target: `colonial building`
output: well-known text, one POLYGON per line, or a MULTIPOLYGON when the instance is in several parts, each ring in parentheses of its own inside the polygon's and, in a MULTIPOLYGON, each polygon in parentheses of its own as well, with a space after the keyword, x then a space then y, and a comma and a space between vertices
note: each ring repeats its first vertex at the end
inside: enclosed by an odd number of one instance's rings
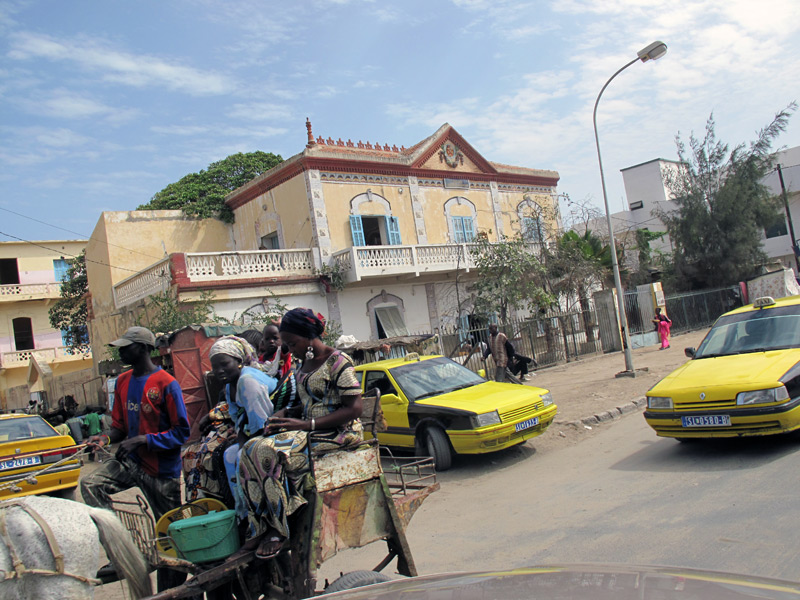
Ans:
MULTIPOLYGON (((87 242, 83 240, 57 240, 32 242, 0 242, 0 408, 5 410, 26 407, 33 393, 45 397, 72 391, 51 387, 52 379, 91 367, 91 352, 75 352, 64 346, 62 332, 50 326, 48 310, 60 296, 61 283, 67 275, 68 266, 67 259, 80 254, 87 242)), ((57 397, 47 399, 55 401, 57 397)))
MULTIPOLYGON (((89 265, 95 321, 93 343, 105 343, 131 319, 132 309, 151 293, 173 287, 184 300, 196 300, 203 291, 213 292, 216 314, 231 320, 260 310, 276 298, 288 306, 309 306, 340 325, 343 333, 365 340, 432 330, 463 317, 471 309, 468 285, 475 268, 467 245, 479 234, 494 242, 521 232, 534 244, 558 225, 556 188, 559 177, 557 172, 499 164, 486 159, 448 124, 441 126, 434 134, 409 148, 385 144, 316 137, 307 121, 306 147, 299 153, 230 194, 226 200, 236 216, 233 226, 170 216, 171 225, 156 210, 146 219, 137 213, 117 214, 114 226, 119 235, 102 234, 95 248, 108 263, 138 272, 124 277, 124 271, 89 265), (153 256, 164 252, 164 259, 145 264, 146 257, 103 246, 102 241, 114 239, 117 244, 153 256), (146 234, 149 219, 159 219, 159 235, 146 234), (98 281, 106 291, 94 289, 98 281), (168 233, 178 227, 179 235, 168 233)), ((109 216, 104 215, 97 228, 109 229, 109 216)))

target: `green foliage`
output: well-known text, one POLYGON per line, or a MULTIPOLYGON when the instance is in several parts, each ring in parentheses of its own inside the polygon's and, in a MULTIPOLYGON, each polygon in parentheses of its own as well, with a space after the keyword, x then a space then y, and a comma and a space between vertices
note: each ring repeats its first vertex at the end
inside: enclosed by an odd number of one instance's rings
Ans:
POLYGON ((703 140, 690 135, 688 151, 679 134, 676 138, 678 156, 684 167, 673 173, 665 173, 665 181, 678 210, 662 215, 674 247, 672 270, 677 289, 695 289, 730 285, 751 277, 767 257, 760 248, 764 228, 773 225, 778 217, 778 201, 761 182, 772 168, 771 146, 774 140, 785 128, 797 104, 793 103, 775 115, 772 122, 758 133, 757 138, 747 147, 742 143, 728 153, 729 145, 716 139, 713 115, 707 121, 703 140))
POLYGON ((149 203, 139 206, 137 210, 152 210, 181 209, 186 215, 202 218, 217 218, 225 222, 232 223, 234 219, 232 210, 224 204, 224 199, 229 193, 282 162, 281 155, 257 151, 249 153, 239 153, 231 155, 224 159, 210 164, 206 170, 186 175, 177 182, 170 184, 153 196, 149 203))
POLYGON ((489 242, 486 236, 479 236, 470 251, 477 267, 478 275, 473 287, 475 294, 475 311, 479 314, 497 314, 502 322, 506 322, 511 310, 526 309, 534 311, 552 304, 553 300, 541 284, 541 276, 544 272, 544 267, 536 256, 531 250, 531 246, 519 236, 496 243, 489 242))
POLYGON ((632 274, 630 284, 635 285, 646 284, 652 282, 651 269, 661 270, 663 260, 661 255, 654 256, 650 243, 665 236, 663 232, 654 232, 646 228, 635 230, 635 247, 638 257, 638 268, 636 272, 632 274))
POLYGON ((341 265, 337 262, 334 262, 330 265, 323 264, 320 269, 315 269, 314 274, 326 280, 329 284, 331 289, 338 291, 343 290, 346 286, 347 282, 345 272, 341 265))
POLYGON ((49 319, 51 327, 61 330, 64 334, 65 345, 75 350, 85 349, 89 343, 87 328, 87 319, 88 311, 86 295, 88 291, 88 282, 86 270, 85 249, 77 257, 67 260, 69 267, 67 271, 66 278, 62 283, 60 292, 61 296, 49 310, 49 319))
POLYGON ((337 322, 326 320, 325 329, 321 337, 322 341, 327 345, 334 348, 336 342, 343 332, 341 324, 337 322))
POLYGON ((151 295, 148 299, 144 314, 137 319, 137 325, 146 327, 155 333, 168 333, 189 325, 205 323, 216 319, 214 313, 213 306, 214 296, 212 292, 205 291, 201 293, 200 301, 194 302, 179 301, 172 290, 167 290, 161 293, 151 295))

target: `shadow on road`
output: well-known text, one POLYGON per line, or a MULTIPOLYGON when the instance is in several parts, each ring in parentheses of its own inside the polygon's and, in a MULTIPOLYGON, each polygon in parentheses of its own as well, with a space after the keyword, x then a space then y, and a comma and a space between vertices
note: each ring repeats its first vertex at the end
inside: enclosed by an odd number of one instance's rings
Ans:
POLYGON ((723 439, 693 440, 682 442, 667 438, 659 438, 653 441, 643 442, 644 448, 613 465, 612 469, 624 471, 671 472, 706 472, 751 469, 756 468, 800 451, 800 436, 793 434, 759 437, 723 439))

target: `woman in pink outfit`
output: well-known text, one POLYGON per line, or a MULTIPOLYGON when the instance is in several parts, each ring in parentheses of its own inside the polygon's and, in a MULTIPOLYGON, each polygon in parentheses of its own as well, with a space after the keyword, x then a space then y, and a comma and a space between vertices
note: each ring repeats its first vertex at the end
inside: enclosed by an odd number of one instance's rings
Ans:
POLYGON ((671 324, 671 321, 667 315, 662 312, 660 306, 655 309, 656 316, 652 321, 655 325, 661 340, 661 350, 669 348, 669 340, 671 324))

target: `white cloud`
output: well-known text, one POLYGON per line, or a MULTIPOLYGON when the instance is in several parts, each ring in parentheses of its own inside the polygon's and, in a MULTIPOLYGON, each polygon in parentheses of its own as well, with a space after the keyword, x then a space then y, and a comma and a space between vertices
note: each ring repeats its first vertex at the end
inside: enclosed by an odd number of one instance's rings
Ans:
POLYGON ((286 120, 291 118, 293 112, 286 106, 276 104, 257 102, 251 103, 242 103, 234 104, 227 112, 227 117, 252 121, 286 120))
POLYGON ((229 77, 169 62, 153 56, 132 54, 115 50, 104 41, 83 36, 62 40, 54 37, 28 32, 13 33, 9 39, 10 49, 6 55, 13 60, 46 59, 59 62, 71 62, 87 70, 100 72, 104 80, 136 87, 161 87, 194 95, 215 95, 228 93, 235 84, 229 77))

